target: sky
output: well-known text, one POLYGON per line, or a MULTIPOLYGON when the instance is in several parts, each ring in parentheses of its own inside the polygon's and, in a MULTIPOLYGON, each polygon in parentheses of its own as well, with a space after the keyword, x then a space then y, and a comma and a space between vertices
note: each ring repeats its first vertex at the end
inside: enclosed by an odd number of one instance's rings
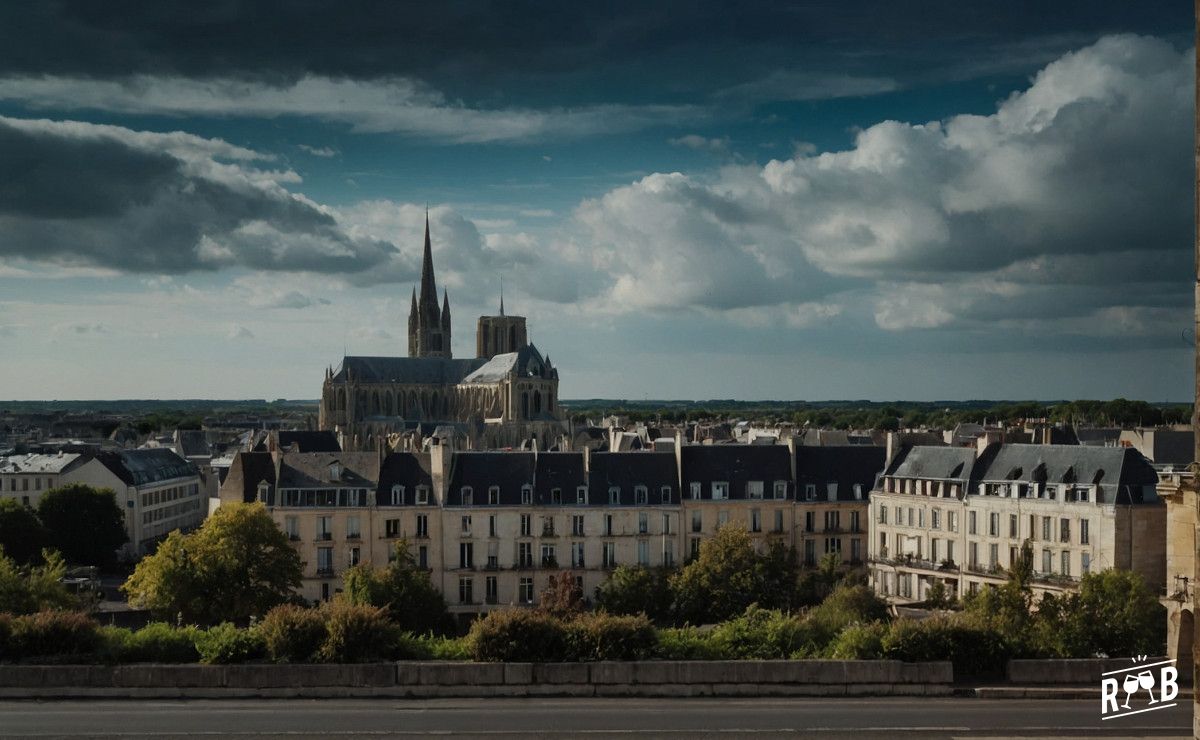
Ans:
POLYGON ((409 298, 418 274, 427 208, 439 287, 449 291, 456 357, 473 355, 475 317, 497 312, 502 281, 507 313, 527 316, 531 341, 559 367, 561 398, 871 400, 1126 398, 1177 402, 1192 397, 1193 9, 1183 2, 814 2, 396 3, 291 1, 287 3, 59 0, 0 9, 0 399, 317 398, 325 369, 347 355, 405 355, 409 298))

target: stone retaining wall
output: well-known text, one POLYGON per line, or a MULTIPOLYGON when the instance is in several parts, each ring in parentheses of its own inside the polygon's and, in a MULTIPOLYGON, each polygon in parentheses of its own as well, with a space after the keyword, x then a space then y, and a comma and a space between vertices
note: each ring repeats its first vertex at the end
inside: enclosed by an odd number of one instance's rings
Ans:
POLYGON ((352 665, 238 665, 0 666, 0 698, 93 697, 163 698, 168 697, 329 697, 360 696, 431 697, 558 696, 793 696, 948 695, 952 692, 953 670, 950 662, 912 663, 881 661, 663 661, 538 664, 525 663, 408 662, 352 665))
MULTIPOLYGON (((1133 664, 1130 658, 1118 659, 1063 659, 1041 660, 1008 660, 1006 676, 1009 683, 1016 685, 1062 685, 1099 687, 1103 673, 1131 667, 1133 664)), ((1191 672, 1185 663, 1179 671, 1179 685, 1191 685, 1191 672)), ((1167 660, 1167 657, 1153 657, 1141 662, 1152 663, 1167 660)))

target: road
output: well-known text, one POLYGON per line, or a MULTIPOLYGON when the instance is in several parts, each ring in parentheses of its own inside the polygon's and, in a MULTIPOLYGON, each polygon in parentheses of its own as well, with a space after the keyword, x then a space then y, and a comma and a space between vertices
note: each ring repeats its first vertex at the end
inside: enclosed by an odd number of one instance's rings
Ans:
POLYGON ((1058 739, 1104 735, 1130 737, 1191 737, 1191 701, 1169 709, 1101 722, 1097 701, 1041 701, 914 697, 910 699, 562 699, 354 700, 0 701, 0 737, 190 738, 208 735, 238 738, 285 736, 295 738, 422 736, 433 734, 456 737, 563 737, 583 734, 590 738, 617 737, 769 737, 796 734, 828 738, 1052 737, 1058 739))

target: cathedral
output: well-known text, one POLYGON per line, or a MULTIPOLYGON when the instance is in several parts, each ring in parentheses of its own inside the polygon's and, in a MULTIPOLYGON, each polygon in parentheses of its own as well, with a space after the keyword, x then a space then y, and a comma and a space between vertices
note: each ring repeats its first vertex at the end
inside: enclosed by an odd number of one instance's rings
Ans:
POLYGON ((326 369, 319 410, 319 429, 336 432, 345 452, 416 448, 429 435, 451 433, 470 449, 526 448, 535 442, 541 450, 554 447, 565 430, 557 400, 558 372, 528 339, 525 317, 505 315, 502 296, 499 315, 478 318, 475 357, 455 360, 452 353, 452 326, 448 292, 444 292, 439 307, 427 214, 425 228, 423 262, 419 290, 413 289, 408 325, 408 357, 345 356, 338 367, 326 369))

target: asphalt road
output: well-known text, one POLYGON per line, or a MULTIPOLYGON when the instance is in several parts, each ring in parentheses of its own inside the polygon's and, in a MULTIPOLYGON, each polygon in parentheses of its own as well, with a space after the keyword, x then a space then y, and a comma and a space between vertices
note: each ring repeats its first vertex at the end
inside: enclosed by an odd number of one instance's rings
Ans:
POLYGON ((193 738, 198 736, 319 738, 412 736, 495 737, 713 737, 805 735, 826 738, 902 737, 921 738, 982 737, 1052 737, 1058 740, 1106 735, 1128 737, 1191 737, 1191 701, 1183 701, 1173 708, 1101 722, 1097 701, 982 700, 957 698, 791 699, 509 699, 365 700, 0 701, 0 737, 116 737, 193 738))

